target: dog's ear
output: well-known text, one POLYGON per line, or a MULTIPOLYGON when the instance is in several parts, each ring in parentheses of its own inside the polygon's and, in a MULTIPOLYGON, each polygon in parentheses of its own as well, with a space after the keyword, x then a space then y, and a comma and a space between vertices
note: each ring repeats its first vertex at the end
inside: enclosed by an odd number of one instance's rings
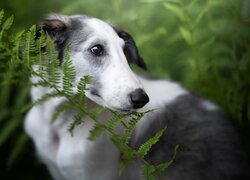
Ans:
POLYGON ((66 16, 59 15, 55 14, 51 14, 47 16, 38 24, 36 35, 36 39, 38 39, 41 35, 41 31, 43 31, 50 36, 50 37, 53 41, 58 52, 58 58, 61 62, 63 58, 63 53, 65 48, 67 44, 67 39, 68 41, 69 36, 67 32, 68 22, 68 17, 66 16))
POLYGON ((114 29, 117 33, 119 37, 123 39, 125 43, 124 50, 125 55, 129 63, 133 63, 137 65, 142 68, 142 69, 147 70, 146 64, 145 63, 141 57, 140 57, 138 49, 134 40, 130 34, 116 27, 114 27, 114 29))

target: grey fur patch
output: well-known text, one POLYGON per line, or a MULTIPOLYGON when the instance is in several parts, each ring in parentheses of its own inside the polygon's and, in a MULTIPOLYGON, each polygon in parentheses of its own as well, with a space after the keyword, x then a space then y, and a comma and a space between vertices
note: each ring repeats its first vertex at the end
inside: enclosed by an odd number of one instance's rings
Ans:
MULTIPOLYGON (((145 118, 150 118, 151 123, 145 131, 145 133, 141 135, 137 141, 132 141, 131 144, 136 149, 145 141, 155 135, 157 131, 167 126, 167 128, 164 134, 156 145, 152 148, 147 157, 148 161, 154 164, 158 164, 171 159, 176 145, 180 145, 176 158, 173 164, 169 167, 165 173, 167 178, 171 180, 240 180, 249 179, 249 166, 247 156, 242 147, 238 133, 224 113, 220 111, 207 111, 201 104, 204 99, 192 94, 188 94, 180 97, 172 103, 166 105, 164 109, 160 112, 147 117, 145 118)), ((137 162, 123 174, 128 178, 140 179, 139 174, 135 174, 135 168, 139 167, 137 162)))

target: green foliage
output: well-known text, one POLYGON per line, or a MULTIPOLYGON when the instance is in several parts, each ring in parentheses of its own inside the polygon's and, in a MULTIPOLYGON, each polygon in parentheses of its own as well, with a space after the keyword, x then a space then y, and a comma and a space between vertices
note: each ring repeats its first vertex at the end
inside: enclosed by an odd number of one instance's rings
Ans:
MULTIPOLYGON (((68 50, 65 57, 65 61, 63 65, 63 88, 64 92, 70 95, 73 95, 73 87, 74 87, 72 83, 73 82, 75 81, 75 68, 74 70, 71 60, 70 62, 70 58, 69 55, 68 50)), ((57 62, 59 62, 58 60, 57 62)))
POLYGON ((160 138, 163 134, 165 130, 166 129, 163 129, 158 132, 151 138, 146 142, 140 146, 140 147, 137 152, 139 156, 141 156, 143 158, 145 157, 153 145, 157 143, 158 142, 160 138))

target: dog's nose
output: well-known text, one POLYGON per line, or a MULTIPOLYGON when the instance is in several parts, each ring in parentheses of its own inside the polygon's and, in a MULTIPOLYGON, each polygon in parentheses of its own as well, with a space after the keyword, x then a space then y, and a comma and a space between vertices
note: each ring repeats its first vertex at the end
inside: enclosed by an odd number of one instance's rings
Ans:
POLYGON ((149 98, 148 96, 143 89, 139 88, 140 89, 137 89, 129 94, 133 107, 134 108, 136 109, 139 108, 143 107, 145 104, 149 102, 149 98))

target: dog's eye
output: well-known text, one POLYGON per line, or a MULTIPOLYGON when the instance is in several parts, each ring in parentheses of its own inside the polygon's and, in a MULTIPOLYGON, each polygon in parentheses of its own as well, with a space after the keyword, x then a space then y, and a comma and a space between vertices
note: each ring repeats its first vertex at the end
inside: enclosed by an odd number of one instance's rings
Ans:
POLYGON ((96 45, 90 48, 91 53, 92 53, 97 56, 99 56, 103 55, 104 49, 103 51, 103 46, 99 44, 96 45))

